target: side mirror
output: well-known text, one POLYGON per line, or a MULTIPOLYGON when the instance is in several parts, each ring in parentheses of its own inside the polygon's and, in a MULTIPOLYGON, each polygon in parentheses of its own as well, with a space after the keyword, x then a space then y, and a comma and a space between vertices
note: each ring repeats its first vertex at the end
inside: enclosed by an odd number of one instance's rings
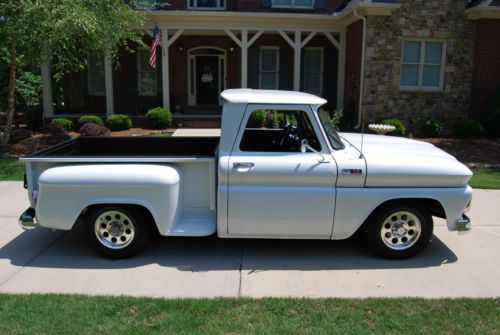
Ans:
POLYGON ((300 150, 302 153, 306 153, 308 150, 309 145, 307 139, 303 139, 302 141, 301 139, 301 143, 300 150))
POLYGON ((324 162, 325 161, 325 157, 319 152, 313 148, 309 145, 307 139, 302 139, 300 149, 301 153, 312 152, 316 153, 319 157, 318 161, 320 162, 324 162))

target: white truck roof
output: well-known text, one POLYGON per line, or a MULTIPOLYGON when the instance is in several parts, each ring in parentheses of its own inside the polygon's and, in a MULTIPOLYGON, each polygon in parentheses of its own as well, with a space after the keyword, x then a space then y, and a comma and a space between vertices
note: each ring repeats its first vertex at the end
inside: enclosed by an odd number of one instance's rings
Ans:
POLYGON ((311 94, 295 91, 273 90, 242 89, 241 89, 228 89, 221 92, 221 97, 227 101, 233 103, 245 103, 268 104, 302 104, 319 106, 325 104, 327 100, 311 94))

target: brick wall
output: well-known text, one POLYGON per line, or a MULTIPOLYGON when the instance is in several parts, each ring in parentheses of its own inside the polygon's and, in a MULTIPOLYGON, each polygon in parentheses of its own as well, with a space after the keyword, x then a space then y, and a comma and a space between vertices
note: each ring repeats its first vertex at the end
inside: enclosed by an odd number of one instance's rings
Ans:
POLYGON ((477 119, 481 119, 485 114, 488 103, 492 97, 500 88, 500 20, 492 20, 482 19, 475 22, 476 27, 476 42, 474 52, 474 65, 472 79, 472 91, 470 116, 477 119))

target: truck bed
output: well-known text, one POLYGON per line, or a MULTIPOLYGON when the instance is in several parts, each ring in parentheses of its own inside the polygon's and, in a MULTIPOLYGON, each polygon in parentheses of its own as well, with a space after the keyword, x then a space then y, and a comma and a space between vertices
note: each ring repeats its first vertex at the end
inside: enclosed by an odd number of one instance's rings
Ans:
POLYGON ((193 157, 215 157, 219 142, 219 137, 213 137, 199 138, 195 137, 81 137, 69 140, 29 156, 23 158, 23 160, 30 160, 33 158, 69 157, 73 158, 80 157, 170 157, 183 157, 188 156, 193 157))

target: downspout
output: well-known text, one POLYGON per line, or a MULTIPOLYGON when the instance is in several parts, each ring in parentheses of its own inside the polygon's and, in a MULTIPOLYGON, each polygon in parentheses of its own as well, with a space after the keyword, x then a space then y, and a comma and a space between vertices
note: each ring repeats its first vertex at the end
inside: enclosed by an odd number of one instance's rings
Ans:
POLYGON ((361 19, 363 22, 363 26, 362 49, 361 67, 360 80, 360 90, 359 95, 358 118, 358 122, 354 128, 357 129, 361 128, 362 112, 364 84, 365 57, 366 43, 366 28, 367 24, 366 17, 362 16, 357 13, 357 8, 354 8, 353 15, 357 18, 361 19))

